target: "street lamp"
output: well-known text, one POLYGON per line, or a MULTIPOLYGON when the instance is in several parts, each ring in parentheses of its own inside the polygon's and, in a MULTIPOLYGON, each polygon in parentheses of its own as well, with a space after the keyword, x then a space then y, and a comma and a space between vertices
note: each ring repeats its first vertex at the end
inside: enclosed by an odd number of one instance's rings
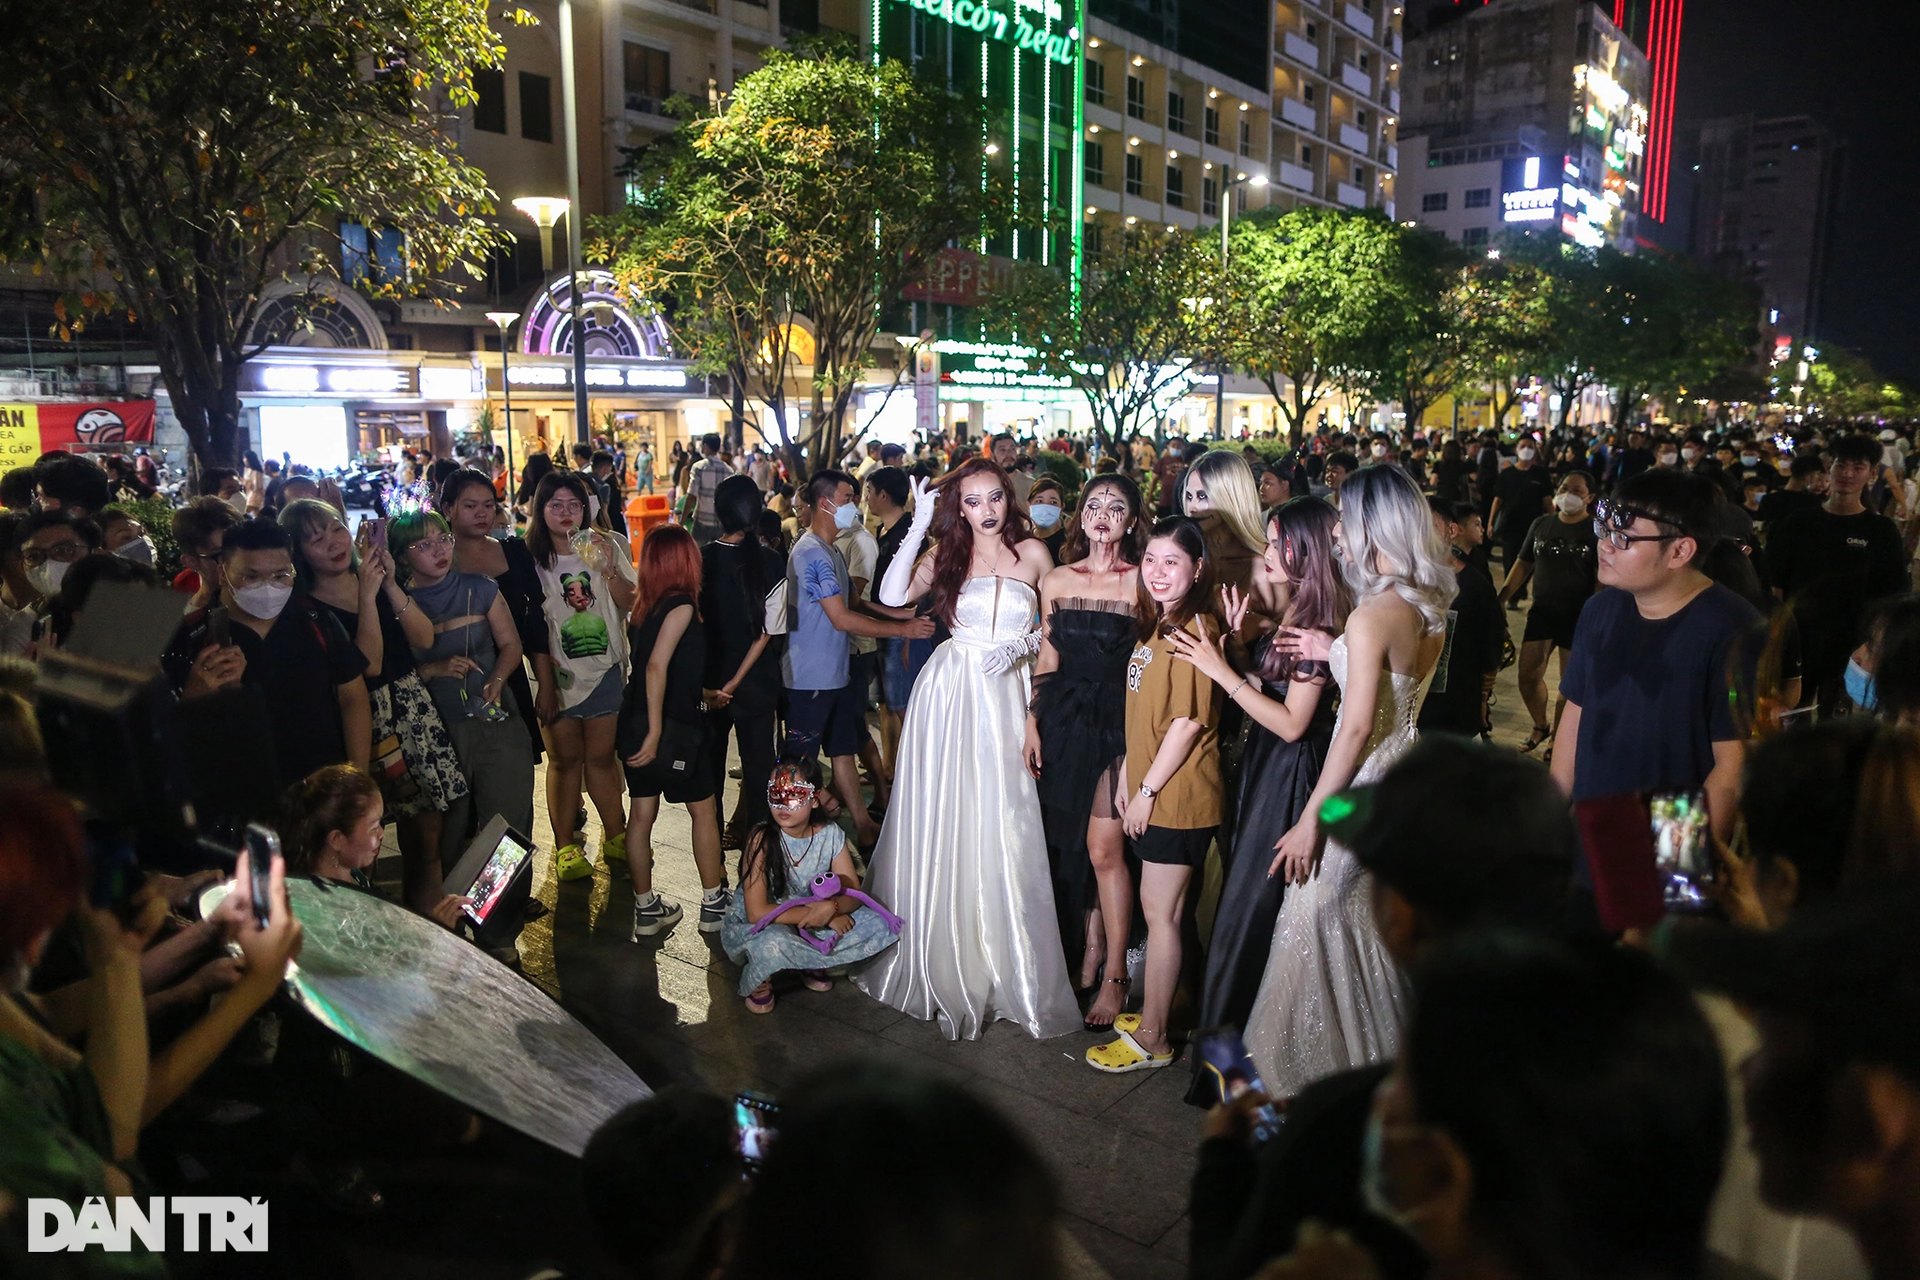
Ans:
MULTIPOLYGON (((1267 185, 1267 177, 1261 174, 1250 175, 1243 173, 1223 183, 1220 195, 1221 261, 1223 271, 1228 261, 1229 229, 1233 188, 1243 185, 1259 188, 1267 185)), ((1224 409, 1226 368, 1224 362, 1217 373, 1217 385, 1215 439, 1224 439, 1224 409)))
POLYGON ((571 63, 568 6, 562 2, 563 73, 567 98, 566 115, 569 152, 569 200, 551 197, 523 197, 513 200, 514 207, 535 222, 540 231, 543 275, 551 274, 553 266, 553 226, 560 217, 567 217, 569 248, 569 305, 575 409, 575 439, 584 442, 588 433, 585 358, 584 312, 581 306, 578 270, 580 251, 577 187, 577 164, 572 154, 575 134, 571 101, 571 63))
POLYGON ((510 490, 513 483, 514 448, 511 415, 509 341, 509 329, 519 317, 519 312, 503 311, 490 311, 485 315, 500 330, 502 362, 502 382, 506 436, 506 471, 510 490))

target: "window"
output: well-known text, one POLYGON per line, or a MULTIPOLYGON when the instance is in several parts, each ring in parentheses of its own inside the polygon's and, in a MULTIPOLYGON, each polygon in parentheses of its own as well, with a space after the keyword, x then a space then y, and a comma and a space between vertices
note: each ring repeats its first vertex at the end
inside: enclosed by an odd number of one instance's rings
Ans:
POLYGON ((1105 105, 1106 99, 1104 65, 1096 60, 1089 58, 1085 60, 1085 92, 1086 100, 1095 105, 1105 105))
POLYGON ((1128 154, 1125 158, 1125 190, 1128 195, 1141 196, 1145 193, 1143 162, 1137 154, 1128 154))
POLYGON ((624 44, 624 85, 626 110, 660 115, 665 100, 671 93, 669 54, 664 50, 629 42, 624 44))
POLYGON ((1469 209, 1491 207, 1491 188, 1486 188, 1466 189, 1463 198, 1463 208, 1469 209))
POLYGON ((552 142, 551 78, 526 72, 520 72, 519 78, 521 137, 542 142, 552 142))
POLYGON ((1166 167, 1165 182, 1165 202, 1172 207, 1184 207, 1185 198, 1183 169, 1171 164, 1166 167))
POLYGON ((477 96, 474 106, 474 125, 477 130, 503 134, 507 133, 507 118, 505 76, 502 70, 481 67, 473 72, 473 86, 477 96))
POLYGON ((1303 101, 1309 104, 1313 104, 1316 100, 1316 86, 1309 82, 1302 85, 1302 97, 1303 101))
POLYGON ((342 249, 342 274, 350 285, 370 284, 376 286, 402 282, 406 276, 403 235, 398 229, 387 228, 372 232, 364 225, 356 223, 342 223, 340 230, 342 249))
POLYGON ((1146 104, 1146 85, 1144 80, 1129 74, 1126 83, 1126 113, 1129 117, 1147 119, 1146 104))
POLYGON ((1186 118, 1186 106, 1184 96, 1169 89, 1167 97, 1167 128, 1173 132, 1183 134, 1187 133, 1186 118))
POLYGON ((1209 106, 1204 108, 1203 121, 1203 141, 1209 145, 1219 145, 1219 113, 1216 108, 1209 106))
POLYGON ((1084 150, 1085 181, 1090 185, 1105 186, 1104 159, 1104 144, 1096 142, 1086 142, 1084 150))
POLYGON ((1367 112, 1363 109, 1356 109, 1355 114, 1355 122, 1356 126, 1363 128, 1367 125, 1367 112))
POLYGON ((1241 156, 1250 156, 1252 135, 1250 122, 1243 117, 1239 123, 1239 138, 1238 151, 1241 156))
POLYGON ((1482 246, 1488 243, 1489 237, 1489 229, 1483 226, 1463 229, 1461 240, 1462 244, 1468 246, 1482 246))
POLYGON ((1202 202, 1201 213, 1205 216, 1213 217, 1218 216, 1219 211, 1218 188, 1217 180, 1211 176, 1203 176, 1202 183, 1202 202))
POLYGON ((1309 145, 1301 145, 1299 149, 1299 163, 1303 166, 1311 166, 1313 162, 1313 148, 1309 145))
POLYGON ((1305 34, 1307 39, 1312 40, 1317 39, 1317 23, 1309 20, 1305 25, 1305 34))
POLYGON ((1361 70, 1370 70, 1370 55, 1363 51, 1358 54, 1358 65, 1361 70))
POLYGON ((1448 208, 1448 193, 1444 192, 1425 193, 1422 198, 1422 213, 1445 212, 1448 208))

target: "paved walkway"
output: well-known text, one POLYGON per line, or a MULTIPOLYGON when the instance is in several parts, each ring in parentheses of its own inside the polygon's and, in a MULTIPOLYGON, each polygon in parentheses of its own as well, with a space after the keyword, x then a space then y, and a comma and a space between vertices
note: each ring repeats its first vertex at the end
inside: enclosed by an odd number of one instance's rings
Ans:
MULTIPOLYGON (((808 1071, 845 1058, 862 1057, 910 1064, 964 1082, 1018 1123, 1053 1167, 1062 1188, 1070 1264, 1075 1275, 1174 1280, 1184 1274, 1187 1249, 1186 1197, 1201 1113, 1183 1102, 1188 1066, 1117 1077, 1096 1074, 1080 1060, 1086 1048, 1108 1037, 1082 1033, 1037 1042, 1009 1023, 994 1024, 977 1042, 947 1042, 936 1029, 882 1006, 842 981, 829 993, 786 991, 772 1016, 748 1015, 736 991, 737 973, 719 949, 718 937, 697 932, 699 892, 684 809, 665 807, 655 834, 655 888, 682 904, 687 915, 671 933, 641 945, 628 942, 632 894, 624 868, 598 869, 592 879, 561 884, 552 877, 551 831, 540 829, 535 894, 554 910, 527 928, 520 941, 525 971, 626 1059, 651 1085, 687 1081, 724 1094, 747 1088, 777 1093, 808 1071)), ((1517 746, 1529 724, 1510 668, 1498 679, 1495 740, 1517 746)), ((597 861, 598 819, 589 822, 588 851, 597 861)), ((737 855, 729 855, 729 883, 737 882, 737 855)), ((536 790, 544 810, 544 773, 536 790)))

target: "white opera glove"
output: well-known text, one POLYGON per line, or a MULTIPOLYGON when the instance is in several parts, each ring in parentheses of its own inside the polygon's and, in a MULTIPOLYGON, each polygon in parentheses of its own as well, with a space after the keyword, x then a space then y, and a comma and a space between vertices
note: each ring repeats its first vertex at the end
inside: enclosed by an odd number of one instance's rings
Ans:
POLYGON ((913 508, 908 532, 896 552, 880 585, 878 597, 880 603, 889 607, 901 607, 908 603, 910 587, 927 531, 931 524, 937 500, 937 491, 931 483, 916 477, 911 481, 913 508))
POLYGON ((981 670, 988 675, 1001 675, 1011 670, 1019 663, 1035 657, 1040 651, 1043 633, 1037 628, 1016 639, 996 646, 985 653, 981 660, 981 670))

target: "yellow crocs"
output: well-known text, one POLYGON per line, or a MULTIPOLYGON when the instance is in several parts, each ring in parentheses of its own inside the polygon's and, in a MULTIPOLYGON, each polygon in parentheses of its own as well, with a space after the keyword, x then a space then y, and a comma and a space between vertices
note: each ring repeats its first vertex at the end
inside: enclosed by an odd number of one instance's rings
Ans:
POLYGON ((1162 1055, 1149 1054, 1127 1031, 1122 1030, 1116 1040, 1088 1049, 1084 1057, 1089 1065, 1106 1074, 1121 1074, 1167 1067, 1174 1062, 1176 1055, 1171 1049, 1162 1055))
POLYGON ((624 863, 627 859, 625 832, 603 836, 600 851, 603 862, 619 861, 624 863))
POLYGON ((593 865, 585 858, 581 844, 575 843, 560 847, 555 854, 556 877, 563 881, 568 881, 591 877, 593 873, 593 865))

